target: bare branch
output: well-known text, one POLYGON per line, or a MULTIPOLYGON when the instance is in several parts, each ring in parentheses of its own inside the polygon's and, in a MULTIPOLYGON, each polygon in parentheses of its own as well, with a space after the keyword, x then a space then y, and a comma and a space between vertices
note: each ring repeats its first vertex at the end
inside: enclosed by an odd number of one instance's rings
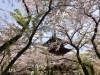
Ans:
POLYGON ((83 28, 77 28, 79 29, 75 30, 76 31, 72 34, 71 39, 73 39, 74 35, 81 29, 83 28))
POLYGON ((4 50, 3 56, 0 62, 0 66, 1 64, 2 63, 5 56, 6 56, 5 52, 4 50))
POLYGON ((85 9, 84 12, 84 14, 91 18, 95 23, 97 23, 96 19, 91 15, 86 13, 85 9))
POLYGON ((77 47, 79 47, 79 46, 84 38, 86 34, 88 29, 90 26, 86 29, 86 30, 79 42, 77 47))
POLYGON ((38 10, 38 6, 36 2, 36 0, 35 1, 35 2, 37 14, 39 14, 38 10))
POLYGON ((3 71, 2 75, 6 75, 4 74, 8 72, 6 71, 8 71, 11 66, 12 68, 12 66, 15 62, 22 54, 23 53, 28 49, 31 44, 32 39, 37 30, 39 26, 45 18, 49 13, 51 10, 51 8, 52 0, 51 0, 49 4, 49 9, 48 10, 43 16, 37 25, 38 26, 34 29, 33 30, 31 36, 29 37, 29 41, 27 45, 18 53, 8 65, 4 71, 3 71))
POLYGON ((30 15, 30 12, 28 6, 26 4, 25 0, 22 0, 23 3, 25 7, 27 14, 30 15))
POLYGON ((84 10, 85 15, 86 15, 91 18, 92 18, 95 23, 94 33, 92 37, 91 41, 93 45, 93 49, 94 47, 95 52, 97 55, 100 60, 100 53, 98 51, 97 46, 94 41, 96 37, 98 30, 98 28, 100 18, 97 23, 96 19, 91 15, 88 15, 84 10))
POLYGON ((82 44, 81 45, 79 48, 81 48, 90 41, 90 39, 86 41, 82 44))
MULTIPOLYGON (((19 34, 12 38, 8 41, 6 42, 1 46, 0 47, 0 53, 3 53, 1 52, 8 48, 20 38, 25 30, 26 30, 27 26, 25 28, 23 27, 20 33, 21 34, 19 34)), ((29 21, 28 21, 27 25, 31 22, 29 21)))

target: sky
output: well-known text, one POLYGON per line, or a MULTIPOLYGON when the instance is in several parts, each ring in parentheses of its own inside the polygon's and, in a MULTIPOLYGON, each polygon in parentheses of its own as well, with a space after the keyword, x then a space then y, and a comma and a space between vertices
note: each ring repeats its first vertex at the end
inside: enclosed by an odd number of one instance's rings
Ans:
POLYGON ((22 13, 24 13, 24 9, 22 8, 22 6, 20 2, 18 2, 16 0, 10 0, 11 2, 9 2, 9 0, 4 0, 4 3, 3 0, 0 0, 0 17, 2 17, 7 20, 8 22, 11 22, 14 21, 11 16, 9 15, 9 12, 14 12, 14 9, 17 9, 17 8, 21 10, 22 13), (7 16, 3 15, 6 14, 7 16), (4 9, 2 10, 2 9, 4 9), (4 11, 3 10, 4 10, 4 11))
MULTIPOLYGON (((14 12, 14 9, 18 9, 17 8, 21 10, 21 12, 25 14, 23 7, 21 2, 17 2, 16 0, 12 0, 9 4, 9 0, 4 0, 4 3, 3 0, 0 0, 0 17, 4 18, 5 19, 9 22, 13 22, 16 23, 13 19, 9 14, 8 12, 14 12), (6 17, 4 14, 4 13, 7 15, 6 17), (3 8, 4 11, 2 11, 3 8), (12 6, 12 4, 13 4, 13 5, 12 6), (8 15, 9 15, 9 16, 8 17, 8 15)), ((46 36, 51 37, 52 36, 50 32, 49 32, 46 34, 43 35, 45 36, 48 37, 46 36), (48 35, 47 36, 47 34, 48 34, 48 35)), ((50 38, 44 38, 42 39, 44 42, 48 40, 50 38)), ((32 39, 36 39, 34 38, 37 37, 37 35, 34 35, 36 36, 32 39)), ((0 27, 3 27, 1 25, 0 23, 0 27)), ((37 42, 40 41, 39 39, 37 42)), ((17 25, 18 25, 18 24, 17 23, 17 25)))
MULTIPOLYGON (((22 4, 21 3, 17 3, 17 1, 15 0, 11 0, 9 1, 13 1, 11 3, 7 2, 10 0, 5 0, 4 1, 3 3, 3 0, 0 0, 0 13, 0 17, 2 17, 8 21, 9 22, 14 22, 14 21, 11 16, 6 17, 4 14, 5 13, 7 15, 9 15, 8 12, 14 12, 14 9, 18 8, 19 9, 23 12, 21 13, 25 13, 23 7, 22 9, 22 4), (1 10, 2 8, 4 11, 1 10), (10 5, 13 4, 12 6, 10 5)), ((46 33, 48 34, 44 34, 44 36, 49 37, 53 36, 52 35, 52 33, 50 32, 46 33)), ((97 15, 98 17, 99 12, 97 9, 93 14, 97 15)), ((43 38, 42 41, 46 42, 49 38, 43 38)), ((72 32, 71 30, 69 34, 72 32)), ((37 42, 39 41, 41 40, 37 40, 37 42)), ((0 26, 1 28, 1 23, 0 26)), ((37 36, 36 34, 35 36, 37 36)), ((35 39, 34 37, 33 39, 35 39)))

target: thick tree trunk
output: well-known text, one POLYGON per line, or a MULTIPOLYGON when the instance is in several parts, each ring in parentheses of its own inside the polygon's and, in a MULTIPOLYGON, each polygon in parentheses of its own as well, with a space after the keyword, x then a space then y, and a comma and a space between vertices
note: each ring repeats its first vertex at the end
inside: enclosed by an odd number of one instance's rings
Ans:
POLYGON ((83 63, 79 55, 76 55, 77 58, 79 63, 80 64, 85 75, 89 75, 87 68, 86 70, 86 65, 84 64, 83 63))

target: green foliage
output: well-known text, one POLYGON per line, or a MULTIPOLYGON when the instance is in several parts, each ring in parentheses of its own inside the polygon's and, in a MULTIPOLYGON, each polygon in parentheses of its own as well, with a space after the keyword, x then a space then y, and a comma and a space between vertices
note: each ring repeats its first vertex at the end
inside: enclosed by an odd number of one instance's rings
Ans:
POLYGON ((6 52, 9 58, 11 59, 11 52, 9 47, 9 43, 7 43, 6 47, 5 45, 6 49, 6 52))
POLYGON ((11 53, 10 49, 8 49, 6 50, 9 58, 11 58, 11 53))
POLYGON ((17 22, 18 23, 23 27, 25 28, 27 25, 27 21, 28 23, 31 19, 32 18, 25 19, 25 17, 24 17, 19 9, 15 9, 13 14, 13 12, 10 12, 10 14, 17 22))
POLYGON ((18 9, 13 10, 15 11, 18 16, 23 18, 23 16, 20 10, 18 9))
POLYGON ((34 65, 35 66, 28 69, 29 70, 31 71, 31 75, 38 75, 38 68, 34 65))
POLYGON ((89 60, 85 62, 85 66, 86 65, 88 70, 90 74, 90 75, 94 75, 95 74, 93 66, 93 65, 89 60))

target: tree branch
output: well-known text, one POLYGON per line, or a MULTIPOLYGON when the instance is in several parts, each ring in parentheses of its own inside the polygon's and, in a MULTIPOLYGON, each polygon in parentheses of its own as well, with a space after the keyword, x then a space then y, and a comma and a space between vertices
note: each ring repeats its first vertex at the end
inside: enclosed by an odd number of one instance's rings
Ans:
POLYGON ((50 2, 48 11, 45 13, 37 25, 38 26, 34 29, 33 30, 31 36, 30 36, 28 44, 18 53, 8 65, 4 71, 3 71, 2 75, 5 75, 9 69, 11 66, 12 68, 12 66, 19 57, 28 49, 31 44, 32 39, 37 30, 39 26, 45 18, 49 13, 51 10, 51 8, 52 0, 50 2))
POLYGON ((26 4, 25 0, 22 0, 23 3, 25 7, 27 14, 30 15, 29 9, 27 5, 26 4))
POLYGON ((100 53, 98 52, 97 45, 96 45, 94 40, 95 40, 98 30, 97 32, 98 28, 98 27, 100 20, 99 22, 100 18, 97 22, 96 20, 93 16, 88 14, 84 11, 85 15, 86 15, 92 19, 95 23, 94 33, 92 37, 91 41, 93 45, 93 47, 95 51, 95 52, 99 59, 100 59, 100 53))
MULTIPOLYGON (((25 27, 23 27, 20 33, 21 34, 19 34, 12 38, 8 41, 6 42, 1 46, 0 47, 0 53, 2 53, 2 51, 6 50, 8 48, 20 38, 25 30, 26 30, 27 26, 25 27)), ((29 11, 29 10, 24 0, 22 0, 25 6, 28 16, 28 18, 30 18, 29 11)), ((29 20, 26 25, 28 25, 30 22, 30 20, 29 20)), ((16 22, 20 24, 18 21, 16 22)))

